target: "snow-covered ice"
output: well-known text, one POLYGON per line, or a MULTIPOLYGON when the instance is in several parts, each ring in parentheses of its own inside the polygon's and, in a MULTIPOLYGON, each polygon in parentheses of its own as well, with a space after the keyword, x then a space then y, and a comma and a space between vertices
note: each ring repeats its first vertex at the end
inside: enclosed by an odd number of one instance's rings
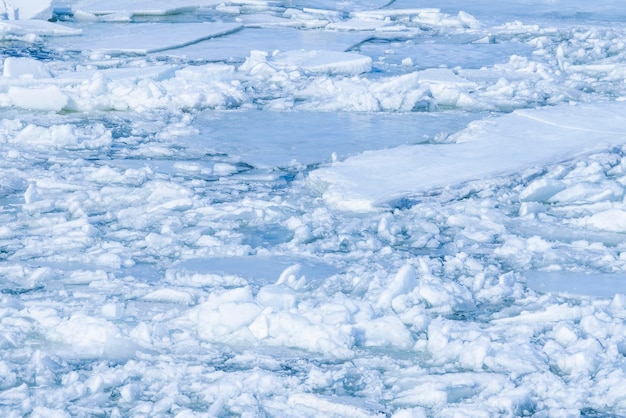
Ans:
POLYGON ((626 34, 623 7, 611 0, 565 2, 537 0, 485 2, 398 0, 337 1, 331 0, 39 1, 0 1, 0 416, 131 416, 387 416, 391 417, 460 416, 626 416, 626 243, 626 34))

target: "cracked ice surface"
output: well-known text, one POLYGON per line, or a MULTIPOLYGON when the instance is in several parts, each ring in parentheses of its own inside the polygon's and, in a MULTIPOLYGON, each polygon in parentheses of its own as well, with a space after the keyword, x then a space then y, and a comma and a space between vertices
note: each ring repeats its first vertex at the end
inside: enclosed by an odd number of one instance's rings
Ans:
POLYGON ((625 31, 617 23, 624 15, 613 1, 581 2, 439 2, 436 9, 422 1, 186 1, 182 2, 24 1, 0 2, 0 350, 0 410, 3 416, 519 416, 626 416, 626 328, 626 232, 625 31))

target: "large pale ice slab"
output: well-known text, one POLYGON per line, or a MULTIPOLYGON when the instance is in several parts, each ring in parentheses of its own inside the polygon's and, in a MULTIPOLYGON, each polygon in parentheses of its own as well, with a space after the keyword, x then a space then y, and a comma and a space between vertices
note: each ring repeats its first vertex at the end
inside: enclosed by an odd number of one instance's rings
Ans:
POLYGON ((367 149, 377 149, 423 142, 447 129, 457 130, 481 115, 475 114, 445 113, 411 113, 407 114, 387 113, 284 112, 242 111, 211 112, 203 112, 194 122, 199 131, 198 140, 192 143, 190 138, 185 145, 190 148, 201 147, 212 152, 225 153, 253 166, 267 168, 288 166, 294 162, 307 165, 330 161, 333 154, 339 159, 354 155, 367 149), (298 140, 294 140, 296 133, 298 140))
POLYGON ((410 59, 410 63, 418 68, 434 68, 445 66, 450 68, 459 67, 466 69, 479 69, 490 65, 509 62, 511 55, 531 57, 532 47, 522 43, 480 43, 481 38, 476 34, 462 37, 452 37, 445 43, 421 43, 417 40, 406 42, 367 43, 359 47, 359 52, 370 56, 376 60, 380 60, 387 64, 404 65, 405 60, 410 59))
POLYGON ((561 294, 576 295, 607 298, 612 297, 617 294, 626 294, 626 277, 622 274, 582 273, 569 272, 565 271, 555 272, 535 272, 526 272, 527 281, 527 285, 531 288, 538 291, 561 294))
MULTIPOLYGON (((470 2, 459 0, 445 0, 436 2, 436 6, 442 10, 450 13, 461 10, 472 14, 484 20, 506 21, 512 18, 525 20, 531 17, 544 17, 554 22, 555 18, 572 17, 581 19, 600 18, 609 20, 618 19, 624 16, 626 12, 619 2, 612 0, 607 0, 592 2, 553 0, 507 0, 495 2, 490 0, 482 0, 470 2)), ((420 7, 433 7, 433 2, 426 0, 395 0, 388 7, 394 9, 400 9, 420 7)))
POLYGON ((284 51, 297 49, 345 51, 368 38, 365 34, 328 31, 318 31, 299 30, 292 28, 246 28, 223 37, 213 39, 209 42, 201 42, 175 50, 167 51, 167 55, 194 60, 219 61, 236 60, 242 60, 250 55, 250 51, 257 50, 265 51, 270 53, 277 50, 284 51))
POLYGON ((105 80, 112 81, 149 79, 156 80, 161 80, 169 78, 173 76, 175 72, 179 67, 172 65, 162 65, 158 66, 139 67, 110 68, 102 69, 87 69, 76 71, 61 73, 56 75, 55 79, 63 83, 71 84, 76 82, 93 79, 97 74, 101 74, 105 80))
POLYGON ((312 259, 294 258, 286 256, 231 256, 233 257, 196 259, 183 261, 172 268, 171 273, 181 275, 202 274, 206 275, 211 274, 228 275, 240 278, 253 285, 264 285, 277 282, 286 270, 296 275, 298 279, 303 276, 309 282, 320 283, 326 278, 339 272, 336 268, 328 264, 312 259))
POLYGON ((88 51, 106 54, 144 54, 178 48, 208 39, 225 35, 239 30, 241 26, 236 23, 204 22, 200 23, 156 24, 149 23, 141 24, 119 24, 113 27, 109 24, 95 25, 85 32, 84 36, 75 39, 71 42, 58 41, 55 46, 62 47, 73 50, 88 51))
POLYGON ((340 163, 313 171, 310 176, 311 181, 323 190, 324 195, 328 202, 338 208, 357 211, 370 210, 398 199, 435 188, 457 185, 468 181, 513 173, 525 168, 562 160, 586 153, 626 143, 626 103, 616 102, 591 105, 570 106, 566 105, 535 110, 521 110, 499 118, 489 119, 471 125, 456 136, 457 143, 406 146, 380 151, 369 151, 340 163))
POLYGON ((92 0, 83 0, 75 3, 71 8, 76 12, 88 13, 95 15, 107 15, 111 14, 120 15, 124 15, 130 17, 138 15, 169 15, 186 11, 193 10, 201 6, 212 6, 220 3, 216 0, 185 0, 173 2, 164 0, 150 1, 132 1, 134 2, 122 1, 92 0))
POLYGON ((349 1, 335 0, 297 0, 290 2, 293 7, 311 8, 322 9, 345 11, 347 12, 352 11, 366 10, 379 9, 393 3, 393 0, 359 0, 357 1, 353 0, 349 1))

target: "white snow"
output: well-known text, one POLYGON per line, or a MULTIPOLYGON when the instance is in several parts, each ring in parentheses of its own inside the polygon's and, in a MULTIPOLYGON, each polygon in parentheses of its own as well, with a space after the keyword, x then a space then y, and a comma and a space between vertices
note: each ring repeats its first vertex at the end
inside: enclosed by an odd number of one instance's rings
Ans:
POLYGON ((228 0, 35 2, 0 1, 0 352, 0 415, 9 417, 128 416, 393 416, 626 416, 626 274, 626 99, 624 10, 610 0, 557 2, 535 0, 488 2, 441 1, 434 5, 421 0, 309 1, 228 0))

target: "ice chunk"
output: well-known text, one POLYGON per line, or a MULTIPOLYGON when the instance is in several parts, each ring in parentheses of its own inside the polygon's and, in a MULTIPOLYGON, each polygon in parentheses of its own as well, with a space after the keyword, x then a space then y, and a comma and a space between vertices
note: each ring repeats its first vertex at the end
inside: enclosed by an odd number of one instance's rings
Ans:
POLYGON ((290 287, 280 284, 275 285, 268 285, 261 288, 258 293, 256 298, 258 303, 263 306, 268 306, 278 310, 294 308, 296 305, 297 299, 297 295, 290 287))
POLYGON ((353 353, 350 348, 354 344, 353 329, 348 325, 330 327, 326 324, 313 321, 298 313, 284 310, 273 312, 270 308, 262 312, 248 327, 254 337, 270 345, 294 347, 300 348, 315 352, 323 353, 329 357, 344 358, 351 357, 353 353))
POLYGON ((458 106, 463 97, 464 91, 475 89, 478 86, 473 82, 469 81, 455 74, 452 70, 443 68, 437 68, 424 70, 417 73, 417 79, 420 85, 427 86, 431 94, 440 105, 458 106))
POLYGON ((101 312, 105 318, 112 319, 118 319, 122 317, 124 313, 125 309, 123 303, 116 303, 112 302, 104 304, 101 308, 101 312))
POLYGON ((564 189, 565 189, 565 184, 555 179, 542 179, 536 180, 529 184, 519 195, 520 201, 525 202, 546 202, 553 196, 564 189))
POLYGON ((92 317, 81 314, 75 314, 69 319, 61 322, 48 332, 48 339, 66 347, 61 354, 76 358, 128 358, 136 352, 138 346, 125 336, 121 332, 113 323, 101 318, 92 317))
POLYGON ((192 305, 195 301, 195 297, 188 292, 180 290, 168 288, 161 289, 155 290, 140 298, 145 301, 166 303, 170 303, 186 305, 192 305))
POLYGON ((306 277, 300 274, 302 265, 298 263, 286 267, 280 275, 276 283, 278 285, 286 285, 295 290, 299 290, 306 285, 306 277))
POLYGON ((24 194, 24 200, 26 204, 30 204, 38 201, 41 199, 38 192, 37 187, 35 183, 31 183, 27 189, 24 194))
POLYGON ((394 347, 402 349, 409 349, 413 344, 413 340, 411 334, 399 318, 396 316, 389 315, 378 318, 363 321, 355 325, 355 329, 361 341, 359 341, 363 346, 374 347, 394 347))
POLYGON ((619 232, 621 233, 626 232, 626 211, 618 209, 610 209, 608 210, 599 212, 587 218, 587 224, 597 229, 614 232, 619 232))
POLYGON ((572 185, 557 193, 549 199, 549 202, 568 203, 596 202, 603 201, 621 201, 623 197, 624 191, 623 186, 617 182, 605 181, 597 183, 587 181, 583 181, 572 185))
POLYGON ((452 70, 445 68, 433 68, 417 72, 419 81, 428 83, 449 85, 461 87, 468 87, 472 88, 476 87, 476 84, 456 75, 452 70))
POLYGON ((356 18, 386 20, 396 20, 402 23, 409 20, 416 25, 430 27, 477 28, 481 25, 473 16, 465 12, 460 12, 455 16, 443 13, 437 8, 381 8, 383 9, 364 11, 352 12, 350 16, 356 18))
POLYGON ((314 7, 318 9, 338 10, 346 12, 353 11, 378 9, 386 6, 390 2, 387 0, 311 0, 295 0, 288 3, 291 4, 295 7, 300 7, 305 8, 314 7))
POLYGON ((250 288, 246 286, 210 294, 208 300, 194 307, 176 321, 186 327, 191 322, 197 329, 198 335, 201 339, 212 342, 251 342, 254 338, 247 326, 251 324, 260 313, 261 309, 254 301, 250 288))
POLYGON ((396 296, 407 293, 415 287, 417 283, 417 277, 414 267, 405 264, 390 282, 385 290, 381 294, 378 301, 378 306, 383 307, 388 307, 396 296))
POLYGON ((54 85, 44 87, 10 87, 8 91, 8 95, 14 106, 35 110, 60 112, 68 103, 68 97, 62 92, 60 88, 54 85))
POLYGON ((3 77, 10 78, 31 78, 35 79, 44 78, 50 78, 51 76, 43 62, 30 58, 25 58, 9 57, 4 60, 3 69, 3 77))
POLYGON ((206 304, 200 306, 200 311, 198 327, 198 333, 201 339, 213 342, 240 341, 249 341, 252 336, 248 331, 247 326, 252 323, 261 311, 257 303, 238 302, 225 302, 214 308, 206 304))
POLYGON ((331 23, 326 26, 327 29, 345 31, 372 31, 388 25, 389 23, 381 20, 375 19, 366 19, 352 18, 349 19, 331 23))
POLYGON ((269 61, 273 66, 287 70, 294 69, 299 69, 314 73, 353 75, 371 71, 372 65, 372 60, 370 57, 354 53, 323 50, 314 50, 310 51, 304 50, 292 50, 274 55, 269 61))

